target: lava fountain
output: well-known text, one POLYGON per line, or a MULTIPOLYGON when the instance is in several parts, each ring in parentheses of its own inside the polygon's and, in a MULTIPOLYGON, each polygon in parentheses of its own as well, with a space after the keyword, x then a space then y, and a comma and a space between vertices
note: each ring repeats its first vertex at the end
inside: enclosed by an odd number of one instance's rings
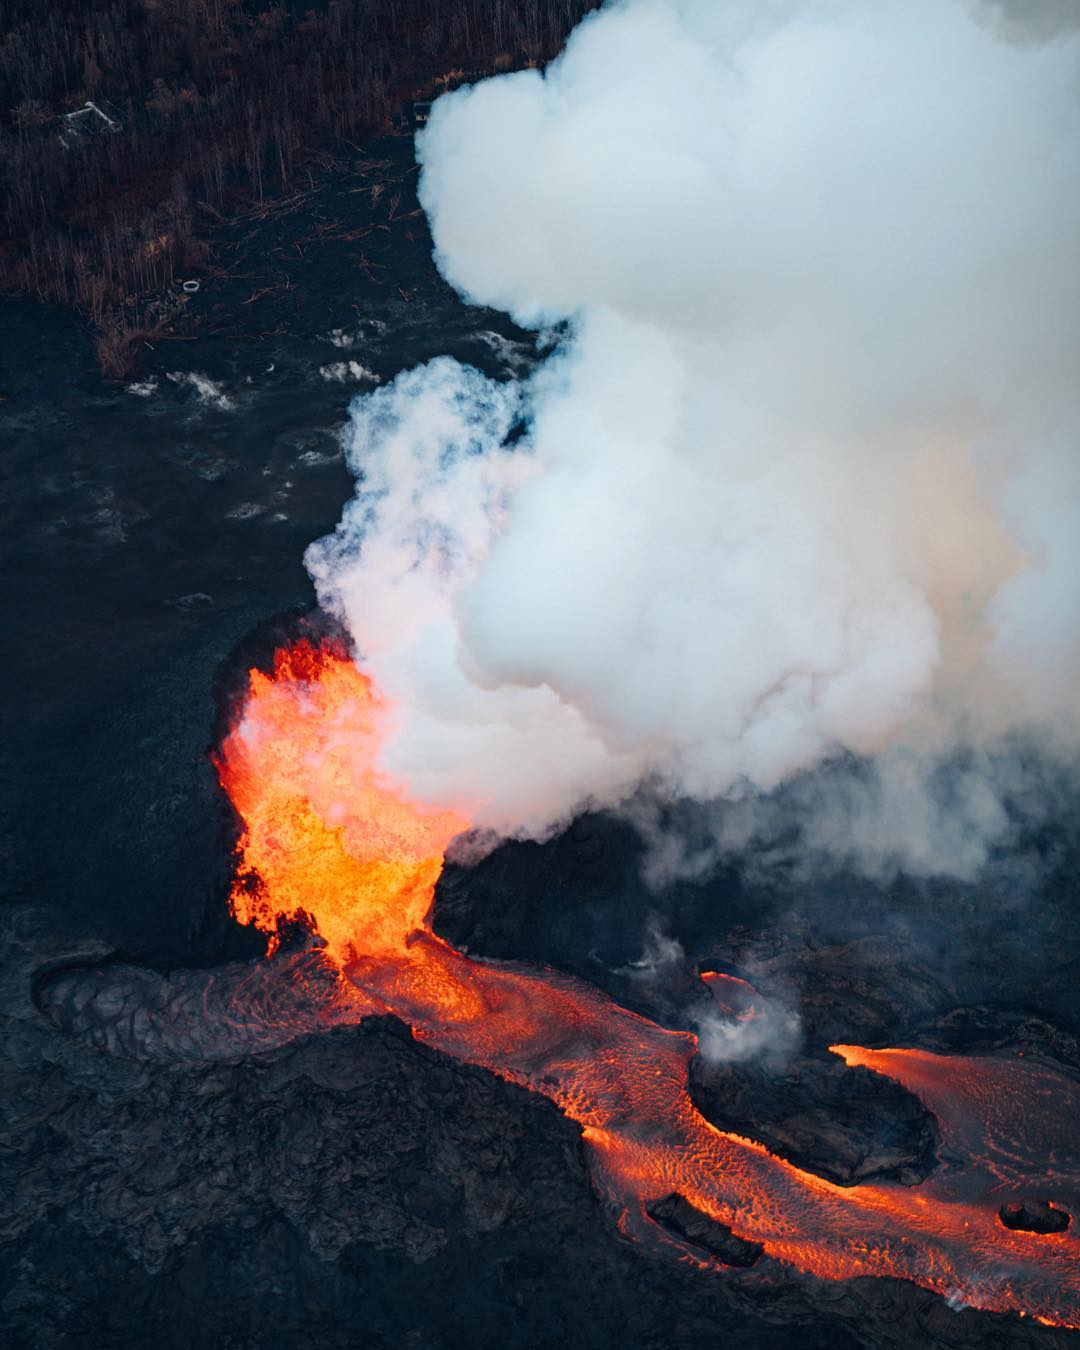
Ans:
MULTIPOLYGON (((943 1178, 910 1188, 891 1184, 839 1186, 794 1166, 754 1141, 717 1129, 695 1107, 687 1091, 687 1068, 698 1044, 693 1034, 669 1031, 617 1005, 598 989, 554 971, 468 958, 434 935, 428 920, 446 845, 468 825, 467 811, 419 806, 378 769, 378 755, 392 712, 344 650, 299 643, 276 654, 273 676, 252 670, 247 704, 216 758, 220 779, 243 821, 241 863, 231 902, 238 918, 265 931, 275 943, 282 922, 305 917, 326 942, 325 958, 335 971, 326 995, 329 1022, 389 1012, 407 1024, 417 1040, 544 1095, 582 1126, 596 1188, 625 1235, 667 1246, 706 1269, 721 1263, 655 1223, 648 1208, 673 1193, 764 1252, 758 1268, 783 1265, 823 1278, 891 1277, 909 1280, 964 1305, 1031 1316, 1055 1325, 1080 1327, 1080 1272, 1076 1232, 1041 1234, 1010 1229, 997 1219, 1001 1169, 958 1157, 943 1178)), ((945 1075, 910 1051, 875 1052, 845 1045, 844 1056, 906 1082, 944 1122, 944 1135, 971 1146, 972 1101, 1003 1073, 1001 1062, 957 1061, 966 1092, 952 1099, 945 1075)), ((1054 1186, 1042 1162, 1039 1187, 1054 1186)))

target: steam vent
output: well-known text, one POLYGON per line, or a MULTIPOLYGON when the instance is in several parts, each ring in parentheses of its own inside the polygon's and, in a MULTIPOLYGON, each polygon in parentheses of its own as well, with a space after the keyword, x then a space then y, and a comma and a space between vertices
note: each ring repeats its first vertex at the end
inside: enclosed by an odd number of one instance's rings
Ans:
POLYGON ((0 158, 6 166, 0 340, 9 691, 3 876, 0 1343, 29 1350, 695 1350, 1058 1350, 1080 1332, 1080 385, 1080 12, 1055 0, 589 0, 333 1, 90 0, 52 12, 15 0, 0 15, 0 158))

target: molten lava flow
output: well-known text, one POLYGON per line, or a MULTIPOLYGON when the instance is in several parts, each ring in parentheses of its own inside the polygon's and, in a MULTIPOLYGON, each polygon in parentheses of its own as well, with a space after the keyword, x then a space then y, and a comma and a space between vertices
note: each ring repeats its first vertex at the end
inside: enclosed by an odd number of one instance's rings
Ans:
MULTIPOLYGON (((244 822, 242 877, 232 899, 237 916, 274 935, 281 919, 307 914, 359 995, 358 1013, 381 1008, 408 1023, 417 1039, 549 1097, 584 1129, 597 1186, 624 1232, 670 1246, 705 1267, 718 1264, 705 1252, 665 1232, 649 1217, 647 1206, 674 1192, 748 1241, 762 1243, 767 1257, 821 1277, 885 1276, 908 1279, 973 1307, 1020 1311, 1059 1325, 1080 1326, 1080 1278, 1076 1232, 1042 1235, 1009 1229, 997 1221, 998 1196, 986 1194, 985 1169, 957 1161, 946 1179, 911 1188, 885 1184, 845 1188, 798 1169, 754 1142, 716 1129, 698 1112, 687 1093, 687 1068, 697 1042, 691 1034, 668 1031, 620 1007, 591 986, 553 972, 469 959, 432 934, 426 922, 446 843, 467 824, 462 813, 418 806, 375 768, 388 713, 369 683, 344 655, 301 645, 277 655, 273 679, 254 671, 244 718, 221 747, 219 773, 244 822)), ((962 1061, 977 1082, 979 1061, 962 1061)), ((902 1054, 844 1049, 845 1054, 902 1054)))
POLYGON ((920 1099, 937 1119, 944 1151, 965 1159, 968 1184, 976 1170, 982 1173, 987 1194, 1007 1202, 1031 1186, 1075 1213, 1080 1207, 1080 1136, 1076 1123, 1080 1118, 1080 1087, 1028 1056, 945 1056, 919 1049, 866 1049, 858 1046, 836 1045, 829 1047, 851 1066, 863 1067, 896 1080, 920 1099))

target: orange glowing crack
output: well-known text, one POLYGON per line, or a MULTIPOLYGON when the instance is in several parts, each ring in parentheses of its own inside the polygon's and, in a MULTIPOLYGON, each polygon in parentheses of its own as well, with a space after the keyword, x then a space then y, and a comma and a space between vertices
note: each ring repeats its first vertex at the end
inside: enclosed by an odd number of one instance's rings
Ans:
MULTIPOLYGON (((216 756, 220 779, 244 823, 233 913, 276 939, 281 921, 307 916, 358 994, 357 1016, 381 1008, 409 1024, 416 1039, 548 1097, 583 1128, 597 1189, 624 1233, 658 1242, 673 1242, 647 1217, 645 1205, 674 1191, 743 1238, 763 1244, 767 1257, 821 1278, 869 1276, 904 1278, 972 1307, 1022 1313, 1056 1325, 1080 1327, 1080 1279, 1076 1232, 1045 1236, 1007 1229, 997 1221, 993 1171, 978 1163, 912 1189, 889 1184, 840 1187, 799 1169, 753 1141, 716 1129, 697 1111, 687 1092, 687 1067, 697 1042, 624 1009, 590 986, 556 972, 467 958, 431 933, 428 918, 446 847, 468 824, 466 811, 419 805, 377 768, 390 709, 344 652, 301 643, 277 653, 272 677, 252 670, 246 708, 216 756)), ((908 1078, 882 1056, 917 1053, 834 1047, 850 1060, 909 1082, 937 1114, 922 1061, 908 1060, 908 1078)), ((972 1084, 979 1080, 977 1061, 966 1060, 963 1071, 972 1084)), ((716 1264, 693 1248, 682 1253, 706 1268, 716 1264)), ((956 1141, 971 1144, 968 1110, 956 1141)))

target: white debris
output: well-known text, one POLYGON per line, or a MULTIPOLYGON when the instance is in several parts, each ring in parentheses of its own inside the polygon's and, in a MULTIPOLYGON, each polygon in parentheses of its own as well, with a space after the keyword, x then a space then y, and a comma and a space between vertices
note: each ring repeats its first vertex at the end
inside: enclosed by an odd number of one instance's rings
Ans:
POLYGON ((186 384, 195 390, 201 404, 213 407, 220 411, 232 411, 236 406, 234 400, 226 394, 223 385, 198 372, 189 372, 176 371, 167 373, 167 378, 176 385, 186 384))
POLYGON ((379 383, 379 377, 372 370, 355 360, 349 360, 327 364, 320 367, 319 372, 322 378, 329 381, 346 382, 350 380, 363 381, 375 384, 379 383))

